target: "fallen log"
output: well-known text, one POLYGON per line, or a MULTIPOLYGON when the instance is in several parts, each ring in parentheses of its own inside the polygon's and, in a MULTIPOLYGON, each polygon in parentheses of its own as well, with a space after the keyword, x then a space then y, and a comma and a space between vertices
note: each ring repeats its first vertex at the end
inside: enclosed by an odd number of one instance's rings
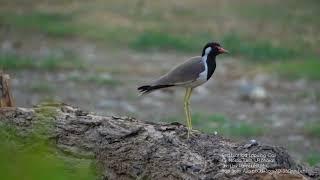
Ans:
POLYGON ((40 122, 43 136, 54 142, 57 148, 77 156, 95 159, 99 165, 103 179, 320 179, 320 168, 312 168, 297 162, 281 147, 253 142, 237 142, 218 135, 211 135, 200 133, 196 133, 188 139, 186 134, 187 130, 185 126, 178 123, 165 124, 148 122, 129 117, 101 116, 64 104, 44 104, 31 108, 1 108, 0 113, 1 122, 14 127, 21 136, 28 136, 40 122))

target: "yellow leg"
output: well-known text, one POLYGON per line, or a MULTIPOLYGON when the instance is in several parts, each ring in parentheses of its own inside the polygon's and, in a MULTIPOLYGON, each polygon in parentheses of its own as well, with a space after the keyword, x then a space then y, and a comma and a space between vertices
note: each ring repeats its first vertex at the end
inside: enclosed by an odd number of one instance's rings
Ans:
POLYGON ((187 106, 188 110, 189 122, 190 130, 192 130, 192 119, 190 107, 190 100, 193 89, 194 88, 190 88, 189 93, 187 99, 187 106))
POLYGON ((186 124, 188 129, 188 138, 189 136, 189 116, 187 108, 187 99, 189 91, 189 88, 187 88, 186 91, 184 98, 184 108, 186 120, 186 124))
POLYGON ((187 88, 186 91, 184 98, 184 107, 187 124, 188 132, 188 138, 189 138, 191 130, 192 130, 191 119, 191 115, 189 107, 190 103, 189 101, 191 96, 192 88, 187 88))

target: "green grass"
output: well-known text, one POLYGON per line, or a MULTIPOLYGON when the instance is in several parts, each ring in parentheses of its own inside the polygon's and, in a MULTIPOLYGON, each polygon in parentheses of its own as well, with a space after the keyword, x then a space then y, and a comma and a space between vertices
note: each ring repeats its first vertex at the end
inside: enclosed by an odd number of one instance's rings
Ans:
POLYGON ((77 30, 77 35, 82 38, 92 40, 103 43, 103 44, 107 45, 111 45, 114 47, 124 47, 129 46, 130 42, 132 42, 135 38, 137 36, 137 32, 132 29, 125 28, 121 27, 106 26, 100 25, 91 25, 83 24, 80 26, 82 27, 77 30))
POLYGON ((97 172, 95 163, 90 159, 84 159, 76 158, 72 156, 68 156, 59 151, 51 141, 49 140, 48 131, 52 131, 51 118, 56 112, 55 111, 56 105, 52 104, 43 104, 36 109, 36 124, 34 124, 34 130, 30 133, 21 135, 21 130, 18 130, 0 120, 0 173, 2 179, 19 180, 19 179, 32 180, 50 179, 55 180, 61 180, 82 179, 84 180, 97 178, 97 172))
POLYGON ((173 35, 168 32, 149 31, 145 31, 136 36, 138 37, 130 43, 132 48, 142 50, 151 50, 155 49, 162 50, 173 50, 185 52, 196 51, 197 49, 198 42, 193 41, 193 40, 194 39, 183 36, 179 36, 173 35))
POLYGON ((66 14, 45 12, 35 11, 36 12, 15 14, 13 13, 3 12, 0 14, 1 18, 0 17, 0 22, 5 25, 25 30, 32 30, 46 33, 47 35, 57 37, 61 37, 73 35, 76 30, 75 26, 72 23, 72 16, 66 14))
MULTIPOLYGON (((196 20, 189 16, 202 17, 197 23, 207 27, 207 23, 205 19, 212 19, 210 15, 196 9, 195 14, 191 15, 188 13, 177 14, 176 11, 182 8, 173 8, 171 13, 175 14, 173 21, 168 21, 160 14, 160 19, 150 19, 150 16, 159 13, 158 9, 153 9, 152 13, 147 16, 139 15, 139 17, 133 16, 129 13, 120 9, 116 13, 113 8, 107 10, 107 15, 113 15, 116 17, 120 17, 129 21, 138 23, 140 28, 132 25, 131 26, 114 23, 119 21, 106 18, 112 22, 99 22, 99 20, 105 20, 99 16, 95 17, 93 9, 97 8, 97 13, 101 13, 101 8, 93 6, 91 10, 79 10, 73 13, 55 12, 35 11, 20 13, 16 13, 2 12, 0 18, 0 23, 16 29, 29 30, 39 32, 43 32, 51 36, 59 37, 73 36, 102 42, 108 45, 117 46, 126 46, 140 50, 155 50, 165 51, 169 50, 192 53, 200 51, 206 42, 213 40, 220 41, 223 46, 230 50, 232 56, 239 56, 245 59, 271 61, 304 57, 308 56, 312 57, 316 55, 315 50, 317 46, 317 41, 307 42, 303 39, 297 33, 305 30, 300 27, 296 27, 294 23, 289 25, 297 28, 292 33, 293 38, 287 38, 282 40, 281 33, 274 37, 266 33, 260 33, 260 27, 256 24, 250 24, 248 15, 242 13, 249 11, 250 16, 253 14, 263 14, 260 16, 256 15, 257 19, 265 20, 269 22, 270 18, 262 13, 268 13, 279 12, 273 8, 284 4, 271 3, 267 6, 258 3, 254 3, 250 5, 250 12, 246 6, 225 8, 226 12, 231 11, 236 14, 232 17, 239 20, 239 22, 247 23, 250 28, 256 30, 256 34, 252 33, 248 33, 248 29, 244 29, 237 31, 231 30, 225 31, 221 30, 213 32, 206 28, 201 31, 188 26, 196 20), (184 22, 178 23, 180 17, 184 22), (266 7, 264 12, 259 10, 266 7), (88 17, 92 17, 84 21, 88 17)), ((292 22, 300 21, 309 24, 314 23, 314 21, 301 21, 304 19, 312 19, 311 14, 307 14, 302 16, 298 16, 289 9, 285 9, 286 17, 290 15, 296 19, 292 22)), ((278 21, 272 24, 276 31, 280 31, 278 21)), ((191 12, 189 7, 181 9, 191 12)), ((300 8, 308 8, 313 6, 306 5, 300 8)), ((285 21, 289 19, 286 18, 280 21, 285 21)), ((286 36, 290 33, 285 33, 286 36)), ((151 7, 156 8, 157 6, 151 7)))
POLYGON ((0 54, 0 66, 1 68, 6 70, 7 69, 29 69, 34 68, 37 66, 33 59, 24 57, 19 57, 14 55, 4 54, 0 54))
POLYGON ((0 54, 0 68, 4 69, 5 70, 14 70, 31 69, 44 70, 51 71, 61 69, 80 69, 84 68, 84 65, 82 61, 78 60, 73 57, 68 58, 64 58, 46 57, 42 59, 36 59, 29 57, 23 57, 11 54, 0 54))
MULTIPOLYGON (((274 60, 295 58, 303 56, 309 52, 301 51, 299 47, 294 46, 294 48, 287 44, 275 45, 269 40, 258 38, 253 39, 242 34, 236 33, 219 34, 198 32, 198 33, 193 32, 177 33, 171 32, 170 28, 163 28, 156 30, 145 30, 141 32, 137 31, 132 28, 121 27, 92 24, 78 23, 78 24, 71 21, 74 16, 61 13, 49 13, 37 11, 25 14, 7 14, 0 19, 5 25, 13 26, 20 29, 30 29, 46 33, 53 36, 77 36, 101 41, 106 43, 120 46, 127 45, 133 49, 144 50, 171 50, 183 52, 199 52, 204 44, 211 40, 219 40, 223 46, 230 50, 233 55, 255 60, 266 60, 270 61, 274 60)), ((161 22, 159 22, 159 27, 161 27, 161 22)))
MULTIPOLYGON (((277 72, 282 76, 294 79, 303 78, 319 80, 320 76, 318 71, 319 63, 315 57, 319 56, 318 48, 320 44, 318 40, 319 34, 317 30, 320 26, 318 19, 319 12, 316 7, 320 4, 316 1, 274 1, 269 3, 257 1, 241 2, 227 1, 221 4, 216 4, 212 2, 205 2, 199 3, 187 2, 182 6, 165 2, 153 2, 143 3, 142 7, 128 11, 129 7, 137 8, 137 2, 120 2, 111 0, 107 2, 93 1, 89 3, 79 4, 68 11, 55 9, 37 10, 26 10, 19 13, 12 11, 4 11, 0 13, 0 24, 18 31, 42 32, 55 37, 73 37, 100 42, 105 45, 122 48, 130 48, 145 52, 150 50, 165 51, 176 51, 184 53, 190 53, 199 55, 204 44, 212 40, 219 41, 231 53, 226 57, 234 57, 257 62, 281 62, 271 66, 272 71, 277 72), (166 14, 162 13, 165 8, 166 14), (309 61, 304 59, 315 59, 309 61)), ((31 61, 3 62, 1 56, 0 63, 12 69, 28 67, 33 68, 41 66, 46 69, 57 69, 62 66, 56 61, 47 60, 41 65, 35 65, 31 61)), ((63 8, 70 3, 55 4, 63 8)), ((104 81, 97 80, 98 84, 104 84, 104 81)), ((31 59, 25 57, 19 59, 31 59)))
MULTIPOLYGON (((260 125, 256 125, 250 124, 245 122, 233 121, 220 114, 204 115, 199 113, 195 113, 192 117, 192 119, 193 127, 207 133, 213 133, 216 131, 220 134, 231 137, 250 137, 259 136, 263 134, 264 130, 262 126, 260 125)), ((166 121, 171 122, 180 122, 181 118, 170 117, 166 119, 166 121)))
POLYGON ((319 152, 315 152, 313 153, 309 153, 306 158, 306 160, 310 166, 314 166, 319 163, 320 163, 320 154, 319 152))
POLYGON ((307 59, 303 61, 288 61, 276 63, 268 65, 265 66, 266 70, 271 72, 275 72, 282 76, 287 78, 292 79, 304 78, 312 80, 320 80, 320 70, 319 72, 320 65, 320 61, 316 59, 307 59))
POLYGON ((239 56, 250 60, 263 61, 268 61, 285 60, 299 57, 303 57, 307 52, 298 50, 282 45, 273 45, 270 41, 259 39, 251 39, 244 36, 238 33, 228 34, 223 35, 223 36, 205 33, 201 34, 186 34, 176 35, 169 32, 151 31, 145 31, 136 36, 138 37, 130 43, 132 48, 140 50, 151 50, 155 49, 162 50, 173 50, 183 52, 198 52, 202 50, 204 44, 212 40, 219 41, 221 42, 222 46, 229 50, 232 56, 239 56))
POLYGON ((316 122, 305 125, 304 130, 304 132, 308 135, 315 137, 320 138, 320 125, 319 121, 317 122, 316 122))
POLYGON ((235 34, 229 34, 225 35, 222 39, 223 46, 224 46, 230 51, 232 55, 236 55, 248 58, 254 60, 261 60, 270 61, 281 60, 299 57, 303 56, 304 55, 297 50, 286 47, 288 46, 273 45, 270 41, 264 40, 244 38, 243 36, 233 33, 235 34))

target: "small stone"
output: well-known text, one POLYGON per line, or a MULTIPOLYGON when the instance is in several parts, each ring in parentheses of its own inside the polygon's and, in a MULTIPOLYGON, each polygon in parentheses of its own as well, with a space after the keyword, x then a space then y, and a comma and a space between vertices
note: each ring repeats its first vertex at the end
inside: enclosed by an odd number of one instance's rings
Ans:
POLYGON ((257 141, 253 139, 249 141, 249 144, 245 144, 244 146, 245 148, 249 148, 253 146, 258 145, 257 141))
POLYGON ((119 119, 121 119, 121 117, 113 115, 112 118, 116 120, 119 119))
POLYGON ((251 139, 250 142, 250 143, 254 145, 257 144, 258 144, 256 140, 255 139, 251 139))
POLYGON ((237 120, 238 119, 243 121, 248 119, 247 115, 245 114, 241 114, 237 116, 237 120))
POLYGON ((13 43, 11 41, 5 40, 1 45, 0 50, 5 53, 14 53, 15 51, 14 46, 13 48, 13 43))
POLYGON ((240 84, 239 89, 239 94, 241 99, 244 100, 254 102, 261 102, 266 101, 269 99, 267 93, 267 92, 263 86, 262 86, 247 82, 244 82, 240 84))
POLYGON ((112 78, 112 76, 108 73, 102 73, 104 74, 100 74, 100 77, 103 79, 107 80, 111 80, 112 78))

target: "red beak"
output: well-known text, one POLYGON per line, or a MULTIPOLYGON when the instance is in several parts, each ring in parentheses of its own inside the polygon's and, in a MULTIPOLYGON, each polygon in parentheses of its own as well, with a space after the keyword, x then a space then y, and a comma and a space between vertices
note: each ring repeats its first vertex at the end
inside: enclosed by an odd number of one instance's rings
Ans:
POLYGON ((220 54, 224 53, 228 53, 230 52, 221 47, 218 47, 219 53, 222 53, 220 54))

